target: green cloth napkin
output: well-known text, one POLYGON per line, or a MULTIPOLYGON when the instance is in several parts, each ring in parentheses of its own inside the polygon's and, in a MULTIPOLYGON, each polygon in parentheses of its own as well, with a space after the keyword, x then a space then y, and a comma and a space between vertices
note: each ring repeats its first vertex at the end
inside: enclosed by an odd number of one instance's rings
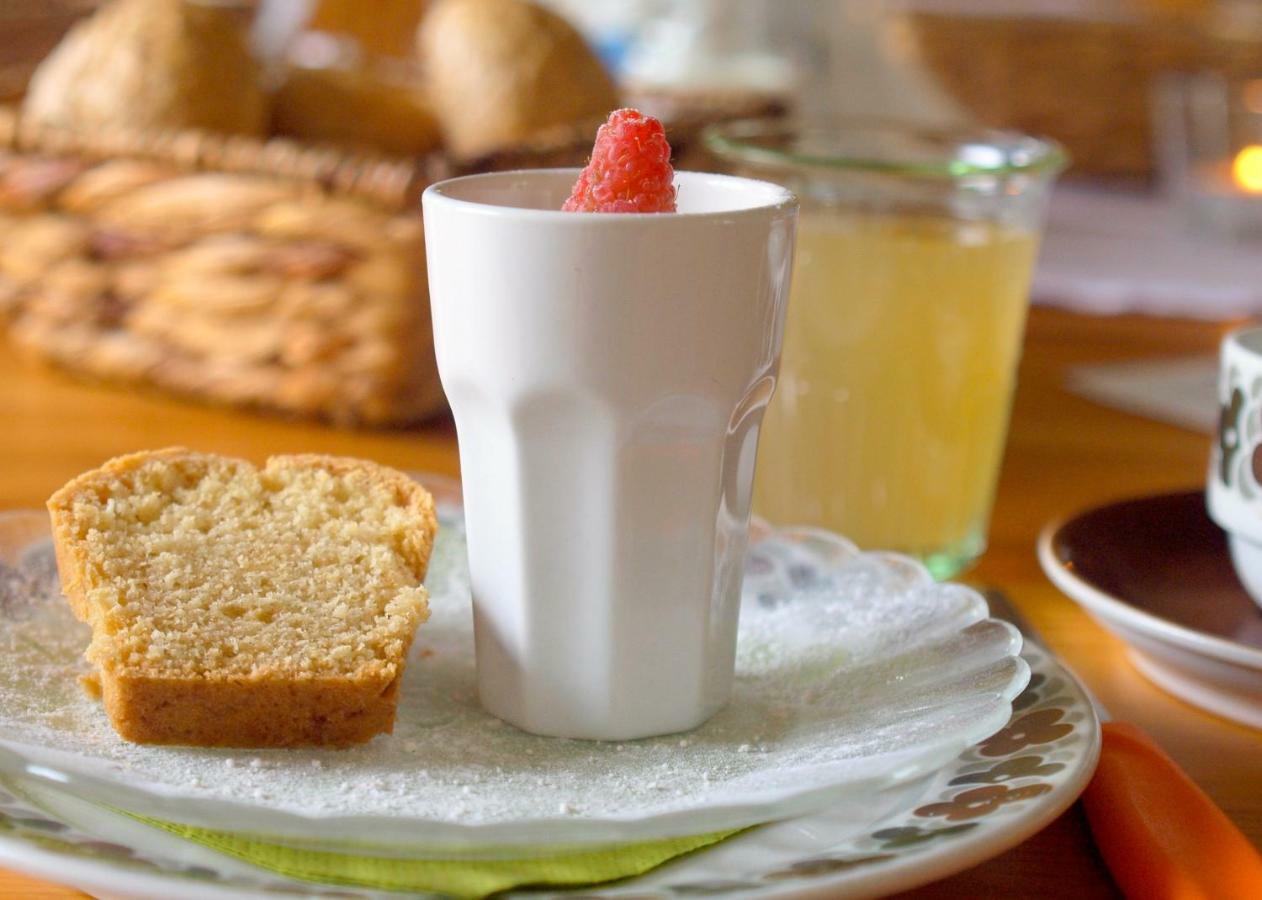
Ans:
POLYGON ((479 898, 512 888, 530 886, 574 886, 595 884, 639 875, 682 855, 717 843, 745 829, 556 854, 510 859, 476 860, 409 859, 346 854, 279 845, 238 833, 210 830, 127 813, 131 818, 284 876, 313 882, 387 890, 442 893, 464 898, 479 898))

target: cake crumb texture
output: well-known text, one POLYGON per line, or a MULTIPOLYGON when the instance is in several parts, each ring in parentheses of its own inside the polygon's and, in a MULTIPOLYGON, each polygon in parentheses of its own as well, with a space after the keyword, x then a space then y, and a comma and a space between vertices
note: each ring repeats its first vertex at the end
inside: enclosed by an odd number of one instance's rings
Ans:
POLYGON ((91 625, 92 639, 85 656, 96 667, 107 713, 120 736, 136 742, 217 746, 348 745, 392 729, 399 683, 416 626, 428 616, 424 577, 436 529, 433 501, 426 491, 403 474, 369 462, 312 455, 272 457, 261 470, 246 461, 175 448, 116 458, 68 483, 48 500, 62 586, 77 617, 91 625))

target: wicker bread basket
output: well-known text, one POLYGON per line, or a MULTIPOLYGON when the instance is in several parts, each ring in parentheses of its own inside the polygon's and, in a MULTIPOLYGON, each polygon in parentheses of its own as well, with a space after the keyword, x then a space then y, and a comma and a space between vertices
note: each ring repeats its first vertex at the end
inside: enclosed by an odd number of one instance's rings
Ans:
POLYGON ((192 132, 144 134, 121 129, 88 134, 31 126, 10 109, 0 109, 0 317, 15 348, 93 378, 149 384, 205 400, 322 418, 344 424, 391 424, 422 418, 443 405, 430 342, 421 222, 415 199, 424 184, 450 169, 437 157, 418 165, 303 146, 284 140, 262 141, 192 132))
POLYGON ((908 42, 946 90, 983 124, 1050 136, 1066 145, 1079 172, 1101 175, 1148 176, 1153 166, 1151 109, 1154 78, 1164 72, 1212 68, 1238 75, 1262 75, 1262 45, 1255 40, 1225 40, 1211 32, 1210 23, 1194 17, 1129 13, 1100 18, 977 14, 922 11, 909 13, 899 25, 909 31, 908 42))

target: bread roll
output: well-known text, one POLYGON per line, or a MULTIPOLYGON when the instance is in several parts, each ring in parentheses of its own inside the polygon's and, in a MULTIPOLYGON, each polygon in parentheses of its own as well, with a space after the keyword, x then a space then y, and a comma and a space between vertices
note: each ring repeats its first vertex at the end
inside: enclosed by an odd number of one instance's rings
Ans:
POLYGON ((438 0, 423 19, 418 34, 418 50, 429 88, 429 95, 449 149, 458 156, 472 157, 517 144, 558 126, 601 119, 620 104, 611 78, 578 32, 561 17, 526 0, 438 0))
POLYGON ((138 129, 198 128, 219 132, 263 134, 268 124, 267 100, 260 83, 259 67, 248 51, 241 13, 245 5, 200 3, 189 0, 115 0, 72 29, 34 73, 22 111, 34 121, 76 128, 121 124, 138 129))
POLYGON ((276 133, 312 141, 367 148, 398 155, 420 155, 436 149, 440 142, 439 126, 419 85, 410 85, 378 77, 372 72, 345 67, 315 68, 290 66, 274 98, 273 126, 276 133))

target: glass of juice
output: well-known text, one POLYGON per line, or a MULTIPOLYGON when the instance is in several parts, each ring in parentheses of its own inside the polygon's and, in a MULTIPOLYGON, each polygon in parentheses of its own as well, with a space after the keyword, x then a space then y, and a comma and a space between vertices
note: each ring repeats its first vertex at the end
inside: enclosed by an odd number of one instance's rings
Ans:
POLYGON ((782 183, 797 193, 801 203, 796 256, 779 383, 765 420, 755 476, 754 512, 776 522, 816 525, 842 533, 864 548, 900 551, 920 558, 937 578, 949 578, 971 564, 985 549, 988 522, 1001 463, 1033 268, 1050 186, 1067 161, 1061 148, 1052 142, 1004 132, 959 133, 931 132, 882 123, 839 123, 816 127, 750 120, 711 128, 706 145, 731 169, 782 183))

